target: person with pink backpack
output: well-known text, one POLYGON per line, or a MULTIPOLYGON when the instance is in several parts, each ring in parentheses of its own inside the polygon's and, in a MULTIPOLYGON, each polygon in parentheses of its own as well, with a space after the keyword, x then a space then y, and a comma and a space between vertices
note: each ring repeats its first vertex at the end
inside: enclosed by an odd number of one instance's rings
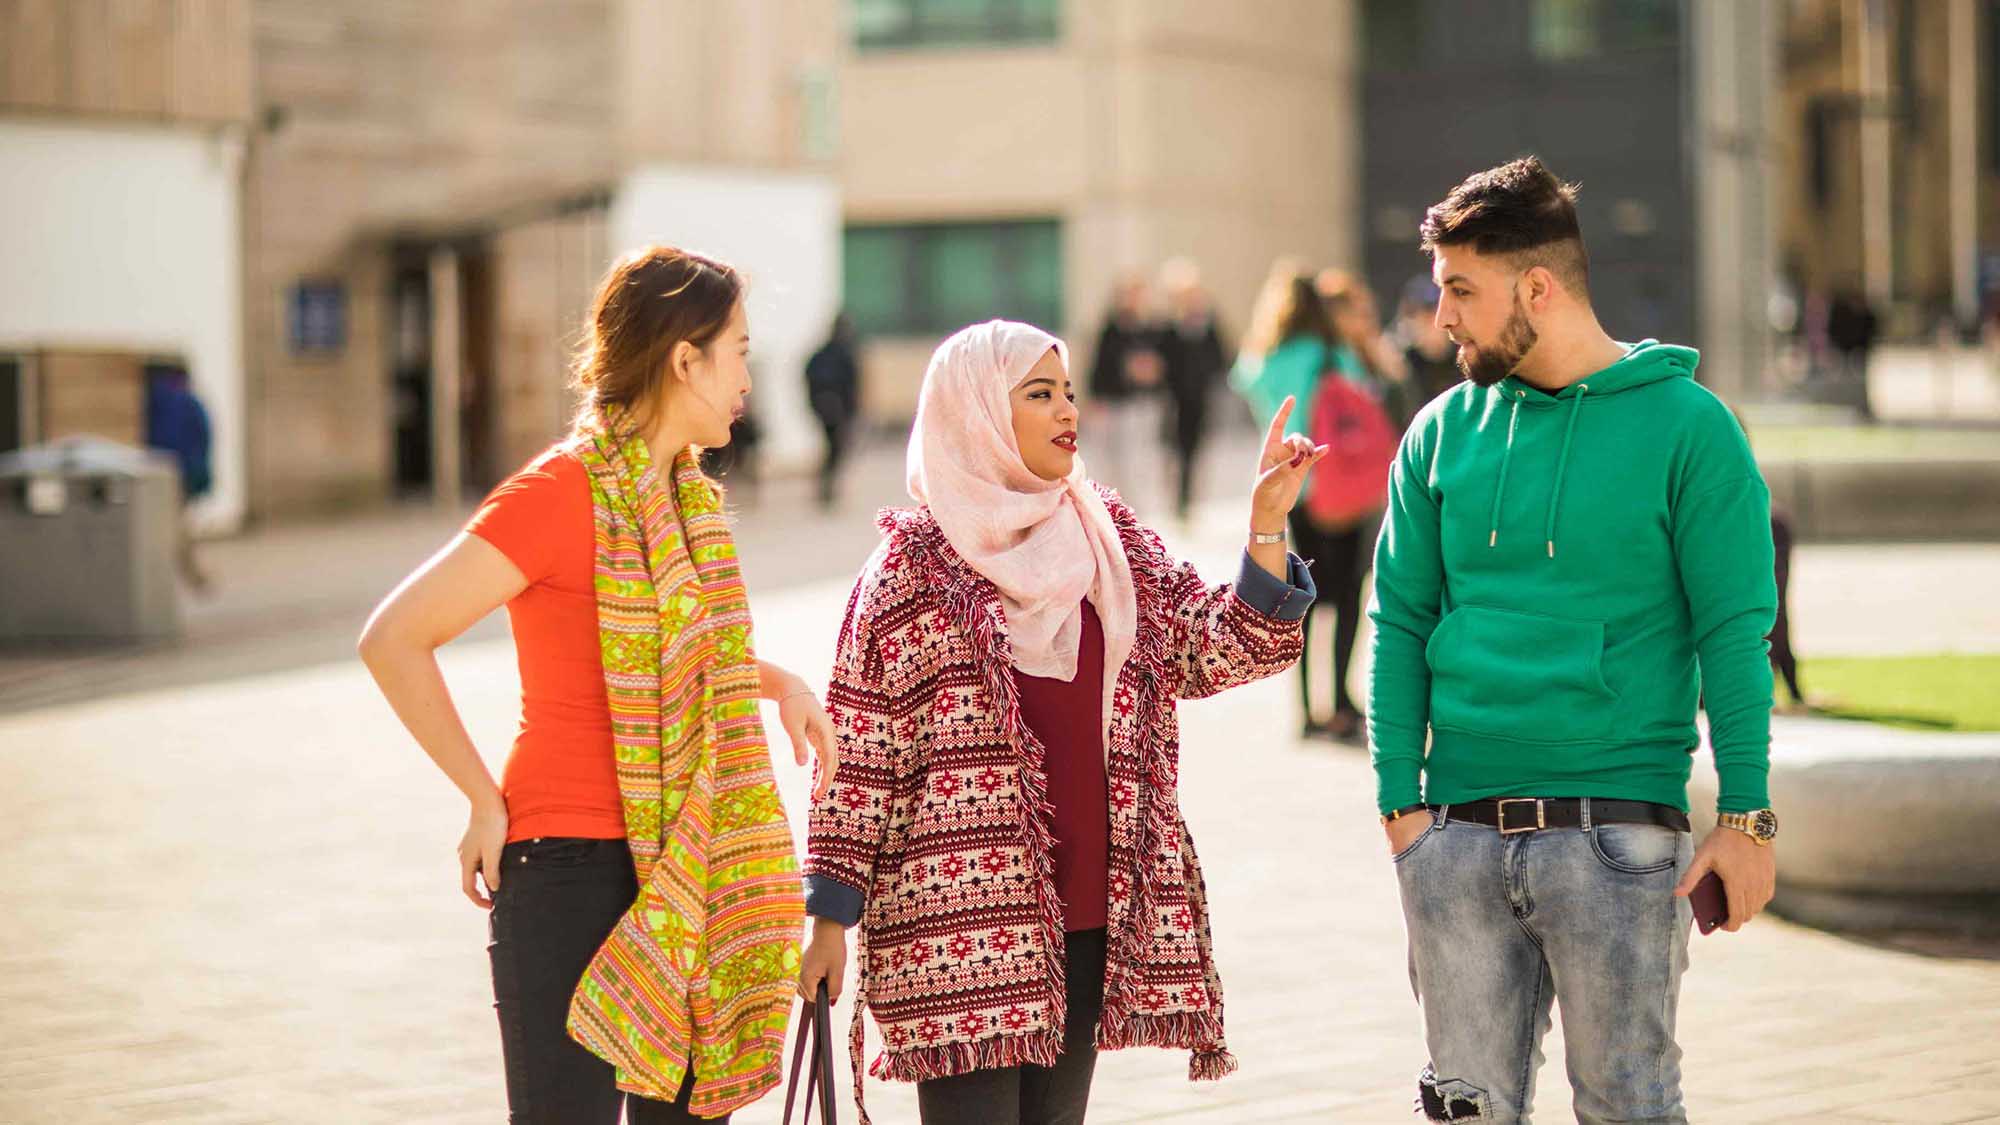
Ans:
MULTIPOLYGON (((1341 463, 1335 472, 1317 480, 1313 514, 1323 527, 1343 527, 1361 520, 1374 525, 1385 504, 1389 466, 1402 433, 1421 402, 1403 357, 1384 334, 1374 297, 1357 276, 1333 267, 1319 271, 1313 284, 1328 314, 1335 342, 1332 369, 1344 378, 1322 380, 1312 406, 1311 431, 1315 442, 1333 442, 1341 463)), ((1364 570, 1373 535, 1372 527, 1362 546, 1364 570)))
POLYGON ((1314 719, 1310 625, 1299 667, 1303 735, 1347 739, 1361 733, 1361 715, 1348 689, 1348 675, 1361 613, 1360 596, 1377 519, 1384 506, 1388 471, 1400 435, 1368 366, 1345 338, 1312 278, 1288 260, 1276 263, 1256 303, 1245 343, 1230 376, 1230 384, 1248 401, 1260 422, 1270 419, 1287 396, 1302 404, 1289 421, 1289 429, 1329 448, 1289 521, 1296 553, 1307 558, 1322 604, 1335 611, 1331 721, 1314 719))

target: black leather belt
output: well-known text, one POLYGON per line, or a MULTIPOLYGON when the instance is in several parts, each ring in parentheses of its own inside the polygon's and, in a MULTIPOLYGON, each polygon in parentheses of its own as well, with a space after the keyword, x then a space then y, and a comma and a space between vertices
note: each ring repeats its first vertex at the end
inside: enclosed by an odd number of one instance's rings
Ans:
MULTIPOLYGON (((1448 820, 1462 820, 1494 827, 1504 836, 1550 828, 1573 828, 1582 826, 1582 798, 1490 798, 1482 800, 1448 806, 1448 820)), ((1650 802, 1625 800, 1589 799, 1592 823, 1636 823, 1655 824, 1682 832, 1692 831, 1686 814, 1675 808, 1650 802)))

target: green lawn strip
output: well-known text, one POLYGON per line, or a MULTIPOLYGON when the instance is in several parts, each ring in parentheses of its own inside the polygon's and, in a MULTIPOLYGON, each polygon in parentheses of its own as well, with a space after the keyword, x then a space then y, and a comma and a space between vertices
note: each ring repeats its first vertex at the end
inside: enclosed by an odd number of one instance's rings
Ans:
POLYGON ((1827 703, 1819 712, 1830 717, 1876 722, 1919 729, 1966 731, 2000 731, 2000 654, 1817 658, 1801 662, 1801 680, 1809 697, 1827 703))

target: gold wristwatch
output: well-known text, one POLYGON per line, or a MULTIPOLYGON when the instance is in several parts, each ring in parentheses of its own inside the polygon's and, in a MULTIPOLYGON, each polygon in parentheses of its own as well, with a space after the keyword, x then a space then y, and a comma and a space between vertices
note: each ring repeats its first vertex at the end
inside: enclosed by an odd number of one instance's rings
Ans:
POLYGON ((1778 821, 1774 811, 1768 808, 1739 813, 1720 813, 1717 818, 1717 825, 1747 834, 1759 847, 1768 846, 1775 838, 1778 828, 1778 821))

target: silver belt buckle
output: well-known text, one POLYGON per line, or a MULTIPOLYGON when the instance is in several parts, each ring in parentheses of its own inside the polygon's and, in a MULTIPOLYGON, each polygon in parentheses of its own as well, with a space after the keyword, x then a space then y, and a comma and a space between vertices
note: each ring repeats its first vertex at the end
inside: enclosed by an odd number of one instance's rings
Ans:
POLYGON ((1534 798, 1507 798, 1498 800, 1496 805, 1499 835, 1506 836, 1540 830, 1546 828, 1544 799, 1534 798), (1533 805, 1535 812, 1534 823, 1510 828, 1506 819, 1507 809, 1510 804, 1533 805))

